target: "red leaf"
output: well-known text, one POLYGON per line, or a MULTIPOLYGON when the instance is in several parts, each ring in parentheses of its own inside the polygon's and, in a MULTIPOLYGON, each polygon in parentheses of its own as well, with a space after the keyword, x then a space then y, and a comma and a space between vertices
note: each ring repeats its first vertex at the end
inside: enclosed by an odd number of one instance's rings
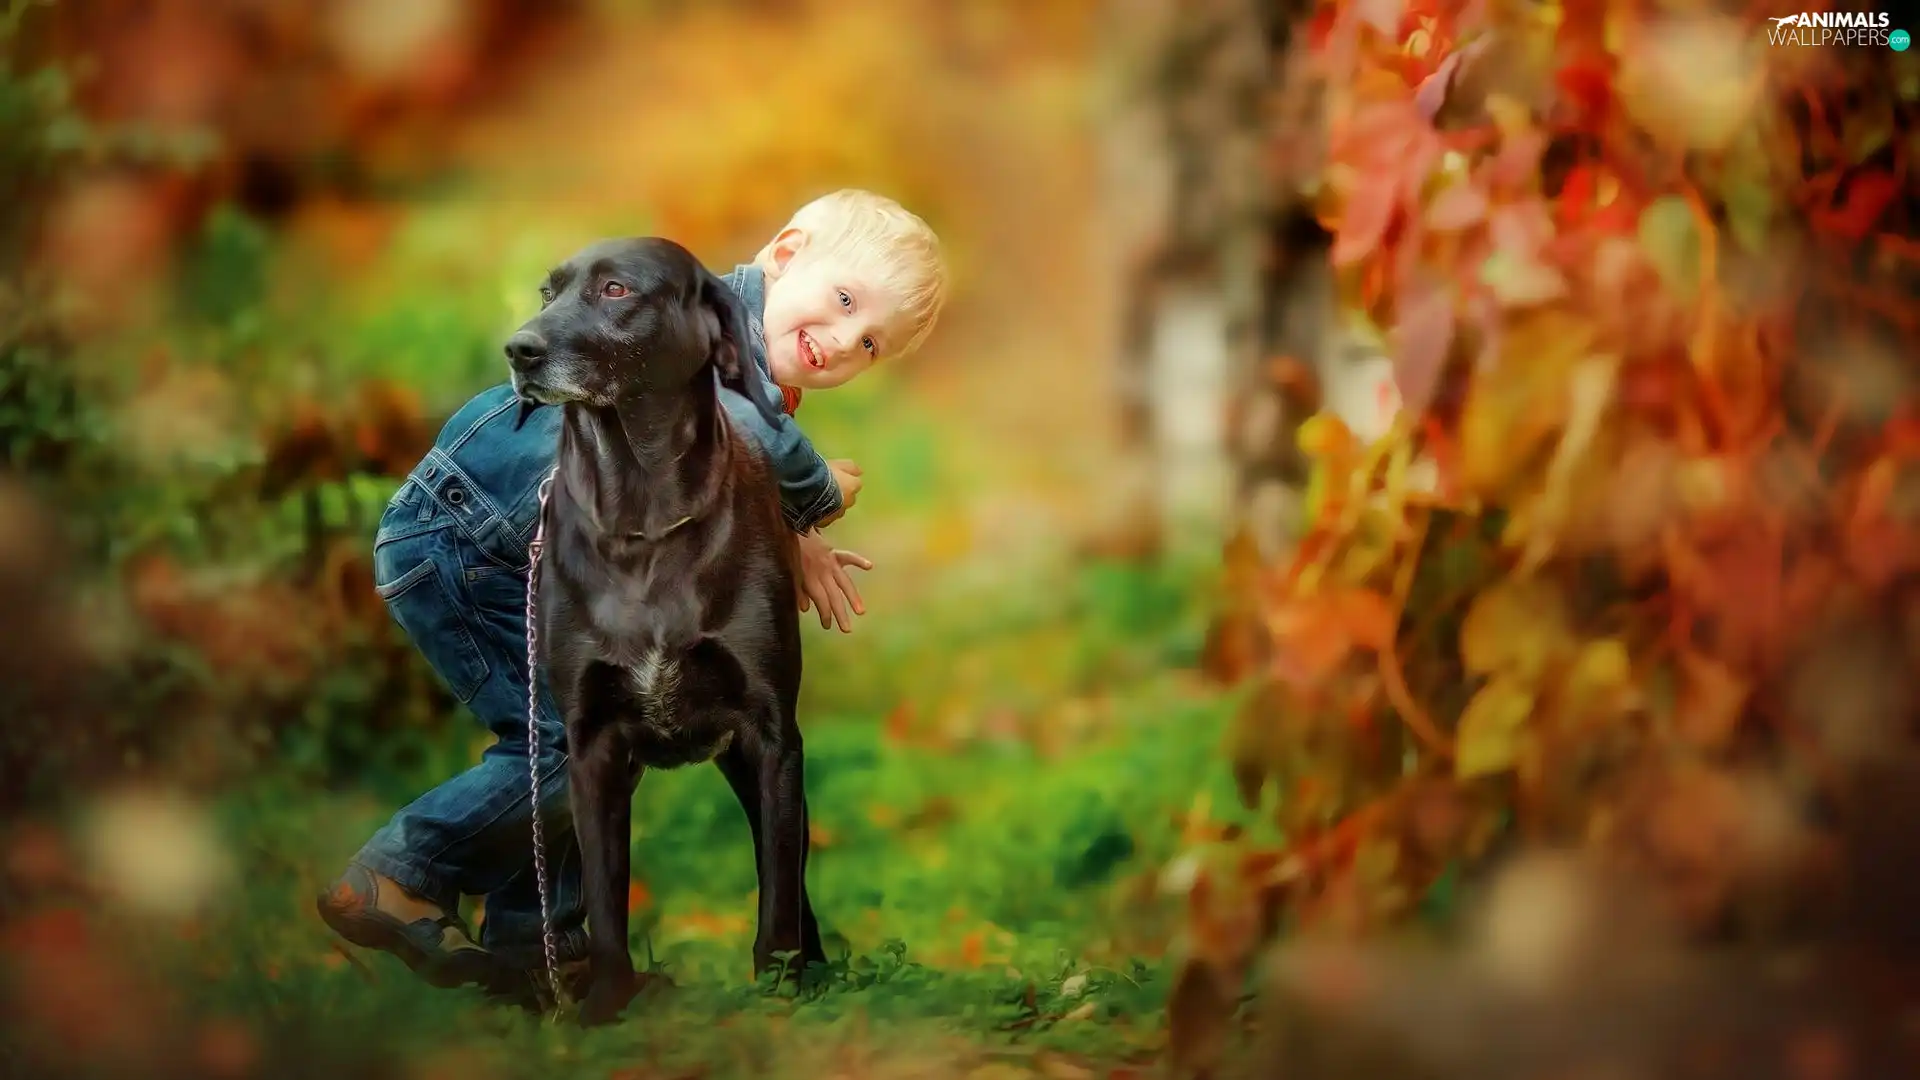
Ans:
POLYGON ((1394 218, 1401 177, 1393 172, 1372 171, 1363 174, 1350 194, 1341 215, 1338 233, 1330 255, 1335 266, 1349 265, 1371 255, 1378 247, 1394 218))
POLYGON ((1331 5, 1321 5, 1306 24, 1306 36, 1309 49, 1316 53, 1322 51, 1327 45, 1335 25, 1338 9, 1331 5))
POLYGON ((1556 216, 1563 224, 1577 222, 1585 218, 1592 208, 1596 192, 1595 167, 1588 165, 1579 165, 1569 171, 1556 202, 1556 216))
POLYGON ((1437 385, 1454 334, 1455 320, 1451 291, 1444 285, 1428 284, 1402 299, 1399 313, 1394 371, 1394 380, 1399 389, 1403 408, 1417 413, 1425 410, 1437 385))
POLYGON ((1604 57, 1596 56, 1565 64, 1556 74, 1556 82, 1564 101, 1570 105, 1582 124, 1590 129, 1596 126, 1604 118, 1612 98, 1611 75, 1604 57))
POLYGON ((1863 239, 1899 191, 1899 184, 1889 172, 1877 170, 1856 175, 1846 186, 1842 204, 1834 210, 1822 213, 1820 218, 1827 229, 1849 239, 1863 239))

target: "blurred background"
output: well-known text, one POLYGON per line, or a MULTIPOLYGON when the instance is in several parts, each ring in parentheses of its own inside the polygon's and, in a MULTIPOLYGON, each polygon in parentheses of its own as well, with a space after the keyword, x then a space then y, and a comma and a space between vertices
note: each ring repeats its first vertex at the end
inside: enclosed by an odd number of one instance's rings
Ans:
MULTIPOLYGON (((1698 14, 1721 4, 1294 3, 1247 0, 0 0, 0 436, 0 637, 8 1075, 696 1078, 728 1074, 1127 1077, 1171 1060, 1203 1074, 1246 1037, 1238 1068, 1327 1076, 1551 1076, 1561 1050, 1755 981, 1606 982, 1583 1030, 1564 1001, 1507 996, 1598 963, 1611 886, 1551 860, 1493 885, 1456 865, 1533 840, 1597 836, 1659 797, 1612 793, 1587 817, 1525 818, 1542 797, 1486 785, 1410 731, 1424 714, 1368 667, 1362 705, 1272 695, 1329 650, 1392 653, 1396 623, 1465 648, 1459 618, 1490 566, 1426 536, 1498 546, 1510 490, 1470 481, 1571 421, 1569 367, 1507 392, 1494 420, 1461 421, 1477 300, 1437 324, 1381 296, 1426 281, 1382 253, 1414 226, 1355 227, 1368 183, 1411 159, 1457 178, 1478 130, 1533 137, 1501 102, 1599 104, 1615 72, 1580 59, 1567 28, 1698 14), (747 980, 755 878, 737 805, 711 769, 647 777, 635 806, 634 950, 680 982, 672 998, 591 1036, 418 984, 396 962, 337 943, 312 914, 312 897, 392 810, 475 759, 487 741, 406 644, 372 591, 370 537, 382 505, 455 407, 505 376, 499 343, 534 308, 544 267, 601 235, 666 234, 718 269, 748 260, 805 200, 845 185, 880 190, 925 217, 945 242, 955 291, 924 352, 805 406, 812 441, 866 468, 861 504, 829 534, 877 563, 860 582, 869 612, 850 637, 805 626, 813 895, 840 964, 832 991, 796 1004, 747 980), (1488 947, 1523 974, 1489 989, 1455 968, 1349 953, 1250 958, 1279 923, 1352 901, 1327 920, 1348 930, 1413 917, 1450 942, 1466 895, 1508 916, 1488 947), (1461 451, 1471 499, 1406 511, 1417 530, 1342 514, 1341 484, 1403 500, 1461 451), (1315 560, 1397 607, 1305 615, 1289 598, 1315 560), (1441 148, 1384 129, 1340 124, 1387 87, 1460 142, 1441 148), (1396 431, 1404 395, 1431 439, 1389 479, 1356 477, 1359 450, 1396 431), (1411 847, 1387 856, 1358 838, 1390 785, 1411 847), (1250 981, 1302 994, 1296 1012, 1235 1012, 1250 981), (1540 48, 1488 46, 1481 25, 1539 28, 1540 48), (1534 1042, 1501 1034, 1507 1006, 1532 1010, 1534 1042), (1343 772, 1350 740, 1364 741, 1373 773, 1343 772), (1366 552, 1407 549, 1407 579, 1366 552), (1337 1013, 1361 1051, 1327 1041, 1337 1013), (1299 424, 1319 412, 1352 440, 1299 424)), ((1836 454, 1813 485, 1852 501, 1869 459, 1907 462, 1912 331, 1912 246, 1839 251, 1808 242, 1816 227, 1910 239, 1915 69, 1889 49, 1788 65, 1697 45, 1759 33, 1729 6, 1713 29, 1665 36, 1619 100, 1678 160, 1750 115, 1760 66, 1807 98, 1787 126, 1838 116, 1832 179, 1787 187, 1713 176, 1714 220, 1758 244, 1723 258, 1742 317, 1806 285, 1765 272, 1795 262, 1880 283, 1854 297, 1885 331, 1832 360, 1781 428, 1836 454)), ((1827 824, 1836 804, 1804 774, 1869 758, 1910 735, 1918 632, 1907 501, 1893 512, 1850 596, 1872 612, 1809 695, 1851 685, 1852 752, 1801 762, 1763 708, 1774 652, 1698 664, 1623 630, 1649 698, 1708 694, 1717 732, 1794 775, 1795 815, 1827 824)), ((1651 166, 1598 181, 1629 189, 1643 259, 1599 285, 1607 328, 1649 359, 1617 397, 1689 456, 1730 462, 1736 422, 1674 420, 1689 345, 1638 341, 1683 325, 1669 264, 1702 248, 1653 196, 1685 181, 1651 166)), ((1842 1017, 1792 1028, 1787 1050, 1664 1071, 1665 1027, 1617 1075, 1874 1076, 1862 1047, 1910 1046, 1912 966, 1884 970, 1867 1042, 1842 1017)), ((1649 860, 1708 893, 1751 868, 1717 864, 1719 773, 1646 830, 1649 860)), ((1654 479, 1619 496, 1643 539, 1703 489, 1755 491, 1655 455, 1654 479)), ((1406 673, 1450 741, 1484 669, 1448 662, 1406 673)), ((1544 641, 1553 597, 1511 600, 1497 637, 1544 641)), ((1542 281, 1466 270, 1502 307, 1542 281)), ((1557 193, 1583 143, 1556 135, 1542 168, 1557 193)), ((1740 1017, 1806 1019, 1789 990, 1740 1017)), ((1912 892, 1874 878, 1887 926, 1912 892)), ((1682 590, 1675 577, 1619 586, 1643 600, 1682 590)), ((1494 224, 1501 255, 1535 224, 1494 224)), ((1667 729, 1632 712, 1620 741, 1667 729)), ((1621 746, 1594 735, 1582 771, 1621 746)))

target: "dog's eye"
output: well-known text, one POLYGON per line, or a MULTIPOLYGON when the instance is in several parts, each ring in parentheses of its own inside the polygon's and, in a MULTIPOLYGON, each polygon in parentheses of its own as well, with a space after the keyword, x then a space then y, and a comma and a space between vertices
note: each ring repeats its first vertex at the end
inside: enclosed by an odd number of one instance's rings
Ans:
POLYGON ((628 295, 628 290, 626 286, 616 281, 609 281, 604 285, 603 290, 604 295, 610 298, 618 298, 628 295))
POLYGON ((552 302, 555 295, 552 289, 543 287, 539 291, 540 298, 543 306, 552 302))

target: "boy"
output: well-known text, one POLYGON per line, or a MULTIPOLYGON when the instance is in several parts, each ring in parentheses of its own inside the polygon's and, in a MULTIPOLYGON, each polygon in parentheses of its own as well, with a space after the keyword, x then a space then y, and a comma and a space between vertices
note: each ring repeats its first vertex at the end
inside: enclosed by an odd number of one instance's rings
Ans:
MULTIPOLYGON (((538 485, 554 462, 561 409, 537 409, 516 430, 517 402, 505 384, 483 392, 457 411, 387 506, 375 539, 374 566, 379 595, 445 684, 497 737, 479 764, 414 800, 371 838, 316 905, 323 920, 349 942, 394 953, 435 986, 483 985, 519 996, 543 963, 541 914, 531 846, 527 663, 527 554, 538 511, 538 485), (456 913, 460 895, 484 895, 485 921, 477 943, 456 913)), ((823 460, 791 418, 804 392, 842 386, 883 359, 913 352, 932 329, 944 300, 946 279, 937 239, 924 222, 887 197, 844 189, 804 205, 751 263, 737 267, 725 279, 759 319, 761 371, 785 396, 786 416, 772 426, 740 394, 722 391, 730 419, 763 447, 774 466, 787 523, 800 535, 800 610, 816 609, 822 625, 847 631, 864 608, 846 567, 872 568, 863 556, 835 549, 816 531, 854 506, 862 480, 853 462, 823 460)), ((586 944, 579 860, 568 809, 563 727, 545 685, 541 685, 539 761, 552 925, 560 959, 577 974, 586 944)))

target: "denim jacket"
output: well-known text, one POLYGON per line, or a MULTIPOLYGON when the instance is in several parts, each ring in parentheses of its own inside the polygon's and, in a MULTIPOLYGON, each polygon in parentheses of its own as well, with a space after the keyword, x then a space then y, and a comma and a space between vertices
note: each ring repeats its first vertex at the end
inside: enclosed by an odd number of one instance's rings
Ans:
MULTIPOLYGON (((428 455, 413 469, 410 480, 443 496, 441 502, 463 518, 467 534, 493 558, 515 568, 525 564, 538 510, 538 486, 556 460, 561 409, 536 409, 517 430, 517 401, 510 384, 501 383, 471 398, 445 423, 428 455)), ((841 507, 841 495, 825 461, 787 413, 772 424, 742 395, 723 386, 719 397, 733 424, 761 446, 768 455, 778 481, 783 514, 790 528, 804 533, 841 507)), ((783 397, 771 374, 760 320, 765 304, 765 275, 756 267, 742 264, 723 279, 749 307, 753 332, 753 375, 765 381, 771 399, 783 397)))

